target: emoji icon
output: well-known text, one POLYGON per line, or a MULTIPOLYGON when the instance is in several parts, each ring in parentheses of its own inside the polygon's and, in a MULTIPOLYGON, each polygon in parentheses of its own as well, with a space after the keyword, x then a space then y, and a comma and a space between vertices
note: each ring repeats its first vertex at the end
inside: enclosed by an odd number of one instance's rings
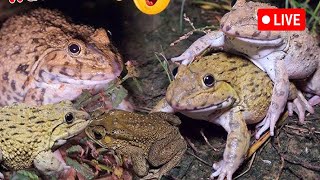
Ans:
POLYGON ((163 11, 168 5, 170 1, 171 0, 134 0, 134 2, 138 9, 142 12, 146 14, 152 15, 157 14, 163 11))

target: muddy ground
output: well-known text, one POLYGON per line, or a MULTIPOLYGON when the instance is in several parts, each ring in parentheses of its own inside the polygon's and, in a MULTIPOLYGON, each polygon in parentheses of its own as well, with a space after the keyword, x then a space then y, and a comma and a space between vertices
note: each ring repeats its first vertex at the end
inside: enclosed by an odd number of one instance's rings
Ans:
MULTIPOLYGON (((164 95, 169 82, 165 72, 154 53, 163 53, 167 59, 180 54, 194 41, 204 33, 195 33, 189 38, 171 47, 170 44, 192 29, 188 22, 181 20, 180 13, 182 6, 182 0, 172 0, 168 8, 161 14, 154 16, 145 15, 138 11, 131 0, 118 1, 114 0, 81 1, 71 0, 66 1, 58 0, 32 2, 25 2, 16 6, 32 5, 36 7, 40 6, 59 9, 77 22, 108 29, 112 34, 112 40, 123 56, 125 61, 130 60, 136 60, 141 74, 139 78, 143 91, 139 91, 135 84, 129 81, 125 85, 129 91, 132 101, 137 109, 152 108, 164 95)), ((270 140, 264 147, 259 149, 248 172, 238 179, 320 179, 320 110, 317 106, 315 115, 309 115, 304 126, 298 125, 296 116, 288 118, 283 128, 278 130, 278 135, 270 140)), ((169 173, 164 179, 208 179, 211 172, 211 163, 221 159, 226 139, 226 132, 220 127, 205 122, 193 120, 182 116, 181 132, 188 141, 194 145, 195 149, 189 147, 180 164, 169 173), (218 150, 216 151, 206 143, 200 133, 201 129, 209 140, 210 144, 218 150), (201 158, 204 162, 197 159, 194 155, 201 158)), ((219 18, 228 11, 223 9, 204 10, 190 1, 185 1, 184 11, 196 28, 208 26, 218 26, 219 18)), ((235 174, 234 178, 249 168, 250 161, 248 159, 235 174)), ((8 5, 7 9, 14 8, 8 5)))

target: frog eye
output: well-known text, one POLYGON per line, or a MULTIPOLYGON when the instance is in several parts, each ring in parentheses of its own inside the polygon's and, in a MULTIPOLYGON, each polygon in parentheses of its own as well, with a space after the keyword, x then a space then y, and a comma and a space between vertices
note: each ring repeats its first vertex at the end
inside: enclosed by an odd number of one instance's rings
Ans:
POLYGON ((80 45, 79 45, 75 43, 70 43, 72 44, 69 44, 68 48, 69 52, 73 55, 78 55, 79 54, 81 50, 80 45))
POLYGON ((101 140, 103 137, 103 135, 99 132, 95 130, 93 130, 93 134, 95 139, 97 140, 101 140))
POLYGON ((177 75, 178 71, 178 67, 175 67, 172 71, 172 75, 175 77, 177 75))
POLYGON ((65 115, 65 120, 67 124, 69 124, 73 123, 74 119, 74 115, 70 112, 65 115))
POLYGON ((208 74, 204 76, 203 79, 203 83, 208 87, 212 87, 214 84, 215 80, 213 76, 214 75, 208 74))

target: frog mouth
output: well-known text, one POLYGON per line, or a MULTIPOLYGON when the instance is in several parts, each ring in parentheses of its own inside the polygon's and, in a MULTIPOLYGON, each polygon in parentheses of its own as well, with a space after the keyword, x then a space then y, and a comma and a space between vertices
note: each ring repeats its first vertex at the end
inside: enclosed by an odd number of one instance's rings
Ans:
POLYGON ((252 44, 255 44, 263 46, 276 46, 282 44, 283 40, 282 38, 279 38, 271 40, 264 40, 254 39, 243 37, 235 37, 235 39, 239 39, 238 40, 252 44))
POLYGON ((91 78, 81 79, 77 79, 71 76, 63 75, 59 75, 48 72, 44 70, 41 70, 39 73, 39 77, 41 78, 43 82, 45 82, 48 84, 57 84, 62 83, 75 85, 90 86, 105 84, 106 84, 118 77, 115 75, 108 75, 106 74, 98 76, 98 75, 90 77, 91 78))
POLYGON ((183 112, 196 113, 209 112, 213 112, 217 110, 224 109, 224 108, 229 107, 235 102, 235 98, 231 97, 228 97, 227 99, 219 103, 203 107, 199 108, 196 108, 192 110, 182 110, 183 112))

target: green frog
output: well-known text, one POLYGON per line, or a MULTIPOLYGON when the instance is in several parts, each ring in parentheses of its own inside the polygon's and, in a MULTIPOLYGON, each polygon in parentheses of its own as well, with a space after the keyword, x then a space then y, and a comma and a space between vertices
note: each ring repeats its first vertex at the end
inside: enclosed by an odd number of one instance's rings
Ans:
POLYGON ((115 150, 117 153, 131 157, 134 171, 138 176, 144 179, 159 179, 168 171, 172 168, 177 165, 187 148, 187 144, 181 135, 177 126, 181 123, 179 118, 171 114, 160 112, 151 113, 146 115, 130 112, 118 110, 112 110, 104 114, 91 122, 85 131, 88 137, 104 148, 109 148, 115 150), (161 168, 149 172, 149 165, 161 168))
MULTIPOLYGON (((231 180, 233 174, 245 158, 249 146, 250 134, 246 124, 253 124, 262 120, 266 115, 271 99, 273 84, 271 80, 266 73, 261 70, 248 60, 237 56, 225 53, 218 53, 199 58, 189 65, 180 65, 174 80, 168 87, 165 98, 158 103, 153 110, 153 112, 159 111, 168 112, 179 112, 195 119, 205 120, 222 126, 228 132, 227 141, 223 157, 223 160, 213 165, 215 172, 211 173, 211 178, 218 176, 220 180, 226 178, 231 180)), ((297 94, 291 93, 289 98, 295 98, 297 94)))
POLYGON ((19 170, 32 167, 33 166, 45 175, 51 175, 56 174, 68 168, 65 164, 61 162, 56 158, 51 150, 55 146, 62 145, 68 139, 80 133, 88 124, 89 115, 85 112, 74 109, 70 101, 63 101, 57 104, 51 104, 40 106, 32 106, 24 104, 16 104, 0 108, 0 144, 1 164, 11 170, 19 170))

